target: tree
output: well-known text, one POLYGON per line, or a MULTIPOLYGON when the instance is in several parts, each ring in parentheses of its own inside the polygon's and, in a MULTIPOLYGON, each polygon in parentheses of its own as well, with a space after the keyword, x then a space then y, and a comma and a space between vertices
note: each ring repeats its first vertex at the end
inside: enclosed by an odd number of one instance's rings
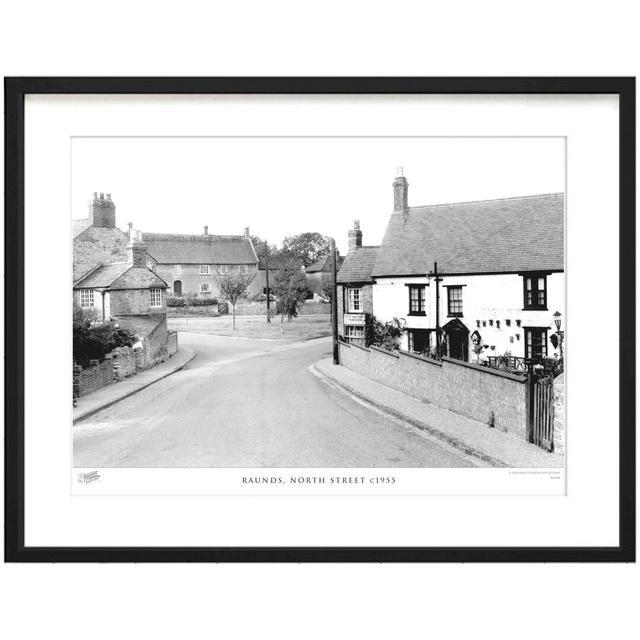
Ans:
POLYGON ((365 330, 365 342, 366 346, 374 345, 385 349, 389 351, 398 351, 400 347, 399 344, 403 331, 399 321, 395 318, 390 322, 383 323, 376 319, 373 315, 367 314, 365 330))
POLYGON ((255 273, 244 273, 240 272, 234 273, 225 273, 217 272, 216 279, 220 291, 221 297, 227 300, 232 305, 233 325, 233 329, 236 330, 236 304, 245 294, 249 286, 255 277, 255 273))
POLYGON ((276 297, 277 305, 277 311, 284 316, 286 314, 289 320, 297 315, 299 309, 304 303, 307 293, 306 283, 304 274, 293 259, 288 264, 284 264, 274 275, 274 281, 272 287, 272 291, 276 297))
POLYGON ((290 255, 296 258, 306 267, 307 267, 329 253, 331 246, 329 238, 317 232, 308 232, 297 235, 287 237, 283 240, 282 247, 282 253, 290 255))

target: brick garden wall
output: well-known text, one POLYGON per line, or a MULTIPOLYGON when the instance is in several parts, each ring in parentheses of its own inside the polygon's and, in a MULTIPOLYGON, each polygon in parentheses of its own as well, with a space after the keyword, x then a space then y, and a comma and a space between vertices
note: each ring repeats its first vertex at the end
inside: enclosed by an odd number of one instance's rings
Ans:
POLYGON ((527 428, 526 399, 526 387, 525 378, 448 358, 438 361, 406 352, 391 353, 376 347, 365 348, 340 342, 340 364, 371 379, 416 398, 487 424, 493 412, 495 420, 495 427, 526 438, 527 428))
POLYGON ((109 359, 85 369, 78 367, 74 367, 73 378, 74 394, 78 396, 82 396, 113 382, 114 378, 114 372, 112 364, 110 360, 109 359))

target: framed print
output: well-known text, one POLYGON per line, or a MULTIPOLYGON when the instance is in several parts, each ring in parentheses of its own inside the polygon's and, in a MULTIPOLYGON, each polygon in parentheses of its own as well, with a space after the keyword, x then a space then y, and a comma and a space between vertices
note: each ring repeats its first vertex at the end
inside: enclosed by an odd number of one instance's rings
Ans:
POLYGON ((13 561, 559 562, 635 560, 635 82, 634 78, 9 78, 5 80, 6 252, 6 560, 13 561))

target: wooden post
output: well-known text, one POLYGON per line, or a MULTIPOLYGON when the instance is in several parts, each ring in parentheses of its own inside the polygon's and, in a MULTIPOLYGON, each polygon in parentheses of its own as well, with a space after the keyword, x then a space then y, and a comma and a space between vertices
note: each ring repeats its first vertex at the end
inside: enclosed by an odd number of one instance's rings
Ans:
POLYGON ((441 279, 438 276, 437 266, 437 262, 434 262, 434 272, 436 288, 436 349, 438 359, 441 355, 441 339, 440 316, 440 302, 439 287, 439 283, 441 279))
POLYGON ((331 302, 332 306, 332 318, 333 340, 333 360, 335 365, 339 364, 338 328, 337 301, 337 270, 336 247, 335 240, 332 239, 332 270, 333 274, 332 293, 332 298, 331 302))
POLYGON ((269 279, 268 256, 268 244, 265 240, 265 263, 266 285, 266 303, 267 319, 267 323, 270 323, 270 294, 269 279))

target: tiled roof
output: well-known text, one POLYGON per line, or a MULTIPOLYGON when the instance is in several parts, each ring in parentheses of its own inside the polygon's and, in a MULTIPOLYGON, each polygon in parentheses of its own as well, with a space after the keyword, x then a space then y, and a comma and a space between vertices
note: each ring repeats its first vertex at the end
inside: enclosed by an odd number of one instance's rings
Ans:
POLYGON ((375 264, 380 246, 362 246, 357 249, 348 253, 338 273, 337 278, 337 283, 362 282, 369 280, 375 264))
POLYGON ((97 288, 108 287, 132 266, 126 262, 120 262, 103 265, 100 265, 95 269, 75 283, 74 288, 97 288))
POLYGON ((130 263, 121 262, 97 266, 97 268, 74 284, 74 288, 107 288, 112 290, 122 289, 167 288, 167 283, 146 267, 133 267, 130 263))
POLYGON ((515 272, 533 270, 564 270, 564 193, 557 193, 495 200, 408 208, 407 213, 395 213, 391 215, 372 275, 377 276, 425 274, 433 269, 434 262, 438 261, 438 271, 444 273, 482 273, 515 272))
MULTIPOLYGON (((277 270, 289 268, 299 269, 302 268, 302 263, 294 257, 290 256, 269 256, 268 262, 269 270, 277 270)), ((259 257, 259 270, 265 270, 265 261, 264 257, 259 257)))
POLYGON ((72 235, 74 238, 87 228, 91 226, 88 219, 78 219, 72 221, 73 226, 72 235))
POLYGON ((142 233, 142 241, 147 245, 147 251, 158 263, 165 264, 255 264, 257 260, 251 241, 243 236, 215 236, 172 234, 142 233))
MULTIPOLYGON (((306 268, 306 273, 323 272, 329 272, 332 270, 331 253, 321 258, 306 268)), ((344 257, 338 256, 336 261, 337 269, 340 269, 344 261, 344 257)))
POLYGON ((114 318, 117 322, 120 328, 126 329, 133 332, 139 338, 143 338, 149 335, 166 317, 164 314, 145 314, 141 315, 119 315, 114 318))

